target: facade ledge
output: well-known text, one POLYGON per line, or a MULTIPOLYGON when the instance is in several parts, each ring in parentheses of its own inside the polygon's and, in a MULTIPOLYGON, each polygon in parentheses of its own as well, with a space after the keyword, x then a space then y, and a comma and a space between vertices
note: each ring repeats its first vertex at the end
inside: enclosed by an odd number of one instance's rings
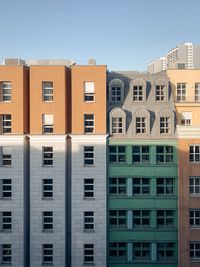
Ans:
POLYGON ((89 141, 94 142, 105 142, 108 136, 107 134, 91 135, 77 135, 72 134, 68 135, 71 137, 73 143, 74 142, 91 142, 89 141))
POLYGON ((182 126, 178 125, 177 128, 178 137, 179 139, 182 138, 187 139, 200 138, 200 126, 182 126))
POLYGON ((27 140, 27 135, 0 135, 0 142, 10 142, 8 143, 13 142, 23 142, 27 140))
POLYGON ((66 134, 62 135, 28 135, 29 139, 30 137, 30 142, 47 142, 51 141, 56 142, 61 142, 66 141, 68 135, 64 135, 66 134))

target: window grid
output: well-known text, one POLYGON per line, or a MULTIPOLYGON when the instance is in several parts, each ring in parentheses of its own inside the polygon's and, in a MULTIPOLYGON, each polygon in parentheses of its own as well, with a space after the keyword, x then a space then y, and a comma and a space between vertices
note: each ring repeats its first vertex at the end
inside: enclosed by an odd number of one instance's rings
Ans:
POLYGON ((143 86, 141 85, 136 85, 134 86, 133 87, 133 101, 138 102, 143 101, 143 86))
POLYGON ((133 227, 136 228, 149 228, 150 226, 150 211, 146 210, 134 210, 133 213, 133 227))
POLYGON ((5 151, 7 152, 3 151, 7 148, 10 149, 7 147, 2 147, 2 166, 4 167, 13 165, 12 164, 12 157, 11 152, 5 151))
POLYGON ((112 86, 111 89, 111 101, 114 102, 120 102, 121 100, 121 87, 119 86, 112 86))
POLYGON ((157 195, 174 195, 174 179, 172 178, 157 178, 157 195))
POLYGON ((109 162, 112 163, 125 163, 126 159, 126 147, 124 146, 109 146, 109 162))
POLYGON ((186 83, 178 83, 177 86, 177 101, 182 102, 182 101, 186 101, 186 83))
POLYGON ((190 177, 190 194, 194 194, 195 196, 195 194, 200 195, 200 177, 190 177))
POLYGON ((53 115, 47 114, 43 114, 42 118, 43 120, 43 133, 45 134, 49 134, 53 133, 54 126, 53 121, 53 115), (51 116, 51 121, 46 121, 47 116, 51 116))
POLYGON ((5 212, 2 212, 2 231, 9 232, 12 230, 12 212, 7 211, 3 211, 5 212))
POLYGON ((112 117, 112 133, 114 134, 118 134, 123 133, 123 118, 121 117, 112 117))
POLYGON ((133 178, 133 194, 134 196, 141 195, 150 195, 150 179, 148 178, 133 178))
POLYGON ((5 264, 8 265, 12 263, 12 253, 11 244, 2 244, 2 257, 1 264, 5 264))
POLYGON ((171 134, 171 118, 169 117, 160 117, 160 134, 171 134))
POLYGON ((84 198, 94 198, 94 179, 84 179, 84 198))
POLYGON ((156 151, 157 155, 156 153, 157 164, 161 164, 165 163, 169 164, 173 163, 173 146, 158 146, 156 147, 156 151))
POLYGON ((160 260, 174 260, 175 257, 174 252, 174 243, 169 242, 165 243, 159 243, 161 242, 157 243, 157 259, 160 260))
POLYGON ((150 161, 150 151, 149 146, 132 146, 132 162, 135 164, 148 164, 150 161))
POLYGON ((43 231, 53 231, 53 212, 51 211, 44 211, 43 214, 43 231))
POLYGON ((94 229, 94 212, 92 211, 85 211, 84 214, 84 230, 87 231, 93 231, 94 229))
POLYGON ((146 134, 147 132, 147 126, 146 117, 136 117, 136 134, 146 134))
POLYGON ((115 260, 119 259, 120 260, 126 260, 127 256, 127 244, 124 242, 113 242, 109 243, 109 256, 110 260, 114 259, 115 260))
POLYGON ((195 83, 195 101, 200 101, 200 83, 195 83))
POLYGON ((86 166, 90 166, 94 165, 94 147, 92 146, 85 146, 84 149, 84 165, 86 166))
POLYGON ((94 114, 84 114, 84 133, 89 133, 87 134, 94 133, 94 114))
POLYGON ((43 264, 53 264, 53 244, 44 244, 42 245, 43 253, 43 264))
POLYGON ((11 82, 9 81, 5 81, 1 83, 2 97, 2 101, 6 102, 10 102, 11 100, 11 82))
POLYGON ((84 263, 89 264, 89 263, 93 264, 94 262, 94 244, 84 244, 84 263))
POLYGON ((52 166, 53 164, 53 147, 43 147, 43 166, 52 166))
POLYGON ((11 133, 12 132, 12 128, 11 126, 12 122, 11 118, 11 114, 2 114, 2 130, 3 134, 11 133))
POLYGON ((157 227, 160 228, 174 227, 174 211, 170 210, 157 210, 157 227))
POLYGON ((12 180, 10 179, 2 179, 1 182, 2 190, 1 195, 3 199, 8 199, 12 197, 12 180))
POLYGON ((190 242, 190 258, 191 262, 193 260, 198 260, 199 262, 200 258, 200 242, 190 242))
POLYGON ((109 213, 109 226, 113 228, 126 228, 127 225, 126 210, 110 210, 109 213))
POLYGON ((84 82, 84 101, 87 102, 94 102, 95 98, 94 89, 95 91, 94 86, 94 82, 84 82))
POLYGON ((122 196, 126 196, 126 178, 110 178, 109 181, 109 194, 112 195, 122 196))
POLYGON ((48 199, 53 197, 53 179, 43 179, 42 182, 43 194, 43 198, 48 198, 48 199))
POLYGON ((147 242, 134 242, 133 245, 133 257, 135 261, 150 260, 151 260, 151 244, 147 242))
POLYGON ((53 82, 51 81, 44 81, 42 82, 43 94, 43 101, 48 102, 52 102, 53 100, 53 82))
POLYGON ((190 210, 190 227, 195 228, 200 228, 200 210, 190 210))
POLYGON ((190 162, 200 162, 200 145, 190 145, 190 162))
POLYGON ((166 86, 164 85, 156 85, 156 101, 165 101, 166 99, 166 86))

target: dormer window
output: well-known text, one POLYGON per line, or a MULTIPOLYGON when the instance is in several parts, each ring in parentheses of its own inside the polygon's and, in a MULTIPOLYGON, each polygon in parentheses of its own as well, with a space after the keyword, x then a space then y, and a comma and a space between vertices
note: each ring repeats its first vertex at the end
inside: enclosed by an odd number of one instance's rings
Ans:
POLYGON ((163 102, 168 100, 168 80, 167 80, 164 78, 158 78, 155 82, 155 101, 158 102, 163 102))
POLYGON ((159 115, 159 127, 158 125, 159 129, 160 135, 169 135, 173 133, 174 131, 174 113, 170 110, 162 110, 159 115))
POLYGON ((123 102, 124 98, 124 83, 119 79, 113 79, 109 84, 109 101, 112 102, 123 102))
POLYGON ((142 79, 138 78, 140 79, 136 79, 132 81, 131 82, 131 86, 133 89, 133 101, 136 102, 141 102, 146 100, 146 82, 142 79))
POLYGON ((134 117, 133 130, 135 134, 139 136, 142 135, 148 135, 150 130, 150 114, 148 110, 143 109, 139 109, 135 112, 134 117))
POLYGON ((181 125, 190 126, 192 123, 192 112, 182 112, 181 115, 181 125))
POLYGON ((136 117, 136 134, 146 134, 147 132, 147 122, 146 117, 136 117))
POLYGON ((124 111, 120 108, 114 108, 110 113, 110 133, 113 134, 124 134, 126 130, 126 115, 124 111))

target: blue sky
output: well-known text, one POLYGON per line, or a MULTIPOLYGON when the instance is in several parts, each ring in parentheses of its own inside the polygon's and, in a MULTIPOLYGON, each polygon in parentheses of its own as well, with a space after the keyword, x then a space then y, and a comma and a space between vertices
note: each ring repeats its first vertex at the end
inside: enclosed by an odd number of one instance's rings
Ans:
POLYGON ((176 44, 188 41, 195 43, 200 43, 200 22, 199 18, 200 0, 70 0, 0 0, 0 60, 6 57, 19 57, 27 59, 40 58, 54 58, 58 59, 63 58, 71 59, 80 64, 86 64, 89 57, 95 58, 98 64, 106 64, 110 70, 145 70, 148 62, 156 57, 163 56, 167 51, 176 46, 176 44))

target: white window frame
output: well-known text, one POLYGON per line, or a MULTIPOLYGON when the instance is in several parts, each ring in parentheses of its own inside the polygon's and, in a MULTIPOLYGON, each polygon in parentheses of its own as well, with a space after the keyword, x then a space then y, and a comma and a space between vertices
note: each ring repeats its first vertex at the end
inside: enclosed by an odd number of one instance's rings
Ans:
POLYGON ((122 87, 119 85, 111 85, 111 102, 121 102, 122 100, 122 87))
POLYGON ((200 81, 199 83, 195 83, 195 101, 198 102, 200 101, 200 81))
POLYGON ((3 114, 1 115, 2 123, 2 134, 8 134, 12 133, 12 115, 10 114, 3 114))
POLYGON ((12 179, 0 179, 0 199, 11 199, 12 197, 12 179), (8 194, 10 196, 5 196, 8 194))
POLYGON ((2 81, 1 84, 1 88, 2 102, 11 102, 11 95, 12 85, 11 81, 2 81))
POLYGON ((200 255, 200 246, 200 242, 191 241, 190 243, 190 261, 197 261, 199 262, 200 260, 200 256, 198 258, 197 255, 200 255), (195 257, 191 257, 191 252, 193 252, 194 256, 195 257), (198 244, 199 248, 197 249, 196 247, 198 244), (192 245, 193 247, 192 249, 191 247, 192 245))
POLYGON ((83 213, 84 219, 84 231, 90 232, 92 231, 93 233, 95 229, 94 216, 94 211, 84 211, 84 215, 83 213))
POLYGON ((0 246, 1 250, 0 248, 1 254, 1 264, 4 265, 4 263, 7 267, 7 265, 11 265, 12 263, 12 245, 10 244, 1 244, 0 246), (7 260, 4 259, 9 259, 9 261, 7 260))
POLYGON ((92 178, 84 178, 84 186, 83 184, 84 188, 84 199, 94 199, 95 194, 94 187, 94 179, 92 178), (90 193, 94 194, 92 196, 88 196, 85 194, 90 194, 90 193), (86 189, 87 186, 92 187, 92 189, 86 189), (87 181, 89 180, 92 180, 92 182, 87 181))
POLYGON ((42 153, 43 157, 42 162, 43 160, 43 166, 45 167, 49 167, 53 166, 53 155, 54 157, 53 147, 51 146, 43 146, 42 149, 42 153), (50 149, 52 150, 49 150, 50 149), (46 150, 48 151, 45 151, 46 150))
POLYGON ((1 214, 2 225, 1 230, 3 232, 11 232, 12 230, 12 212, 10 211, 2 211, 1 214))
POLYGON ((4 167, 11 167, 12 165, 12 156, 11 147, 1 147, 1 166, 4 167))
POLYGON ((94 146, 84 146, 84 166, 91 167, 89 166, 94 166, 95 164, 95 150, 94 146), (88 155, 86 158, 87 153, 88 155), (88 150, 89 149, 91 150, 88 150))
POLYGON ((87 134, 93 134, 95 131, 95 115, 93 114, 84 114, 84 133, 87 134))
POLYGON ((42 214, 42 222, 43 232, 53 232, 53 211, 43 211, 42 214))
POLYGON ((84 260, 84 264, 94 264, 95 260, 95 249, 94 244, 84 244, 83 251, 84 260), (87 257, 90 257, 91 259, 92 260, 87 260, 87 257), (87 250, 87 254, 86 252, 87 250), (90 251, 90 255, 89 253, 90 251))
POLYGON ((43 244, 42 247, 42 263, 45 264, 49 264, 53 265, 53 244, 43 244), (47 260, 45 259, 46 257, 49 258, 51 258, 51 260, 47 260), (51 254, 48 253, 51 252, 51 254), (47 254, 45 253, 48 252, 47 254))
POLYGON ((142 135, 146 135, 147 133, 147 118, 145 117, 137 117, 135 118, 136 128, 136 134, 142 135))
POLYGON ((192 112, 188 112, 190 111, 186 112, 181 112, 181 125, 188 126, 192 125, 192 112))
POLYGON ((185 83, 177 83, 177 102, 182 102, 187 101, 187 84, 185 83))
POLYGON ((189 145, 189 159, 191 163, 200 163, 200 145, 198 144, 194 144, 192 145, 193 144, 189 145))
POLYGON ((160 119, 160 132, 161 136, 163 134, 171 134, 171 117, 167 116, 163 117, 165 116, 161 116, 160 119))
POLYGON ((53 179, 51 178, 44 178, 46 179, 42 179, 42 198, 45 199, 51 199, 53 198, 53 179), (45 193, 50 194, 52 195, 50 196, 45 196, 45 193), (49 181, 47 180, 51 180, 51 184, 49 181), (48 189, 51 187, 52 189, 48 189))
POLYGON ((51 134, 53 133, 54 125, 54 118, 53 114, 43 114, 42 116, 43 130, 43 134, 51 134))
POLYGON ((155 86, 156 98, 156 102, 162 102, 166 101, 166 86, 164 85, 157 85, 155 86))
POLYGON ((190 210, 189 210, 190 226, 190 228, 200 228, 200 209, 195 209, 197 210, 192 209, 190 210), (193 221, 193 223, 190 222, 193 221))
POLYGON ((45 102, 53 102, 54 86, 53 81, 42 81, 42 100, 45 102), (47 90, 51 91, 52 92, 48 92, 49 91, 47 90), (51 82, 51 86, 50 84, 51 82), (44 91, 48 91, 46 92, 44 91))
POLYGON ((95 100, 95 85, 94 81, 84 81, 84 101, 87 102, 94 102, 95 100))
POLYGON ((195 196, 200 196, 200 176, 194 176, 190 177, 190 195, 194 196, 197 195, 195 196), (198 191, 197 189, 198 187, 198 191))
POLYGON ((124 123, 123 120, 124 119, 123 116, 113 116, 112 118, 111 116, 112 122, 111 121, 112 125, 112 134, 123 134, 124 127, 123 124, 124 123))
POLYGON ((143 102, 144 100, 144 86, 142 85, 133 85, 133 101, 136 102, 143 102))

